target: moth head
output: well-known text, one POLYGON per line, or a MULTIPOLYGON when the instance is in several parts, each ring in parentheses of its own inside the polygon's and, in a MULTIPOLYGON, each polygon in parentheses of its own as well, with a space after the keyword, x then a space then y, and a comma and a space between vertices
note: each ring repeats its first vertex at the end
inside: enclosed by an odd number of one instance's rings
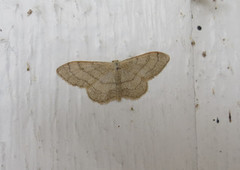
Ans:
POLYGON ((113 60, 112 63, 119 63, 119 60, 113 60))
POLYGON ((116 70, 119 70, 120 69, 120 65, 118 60, 113 60, 112 63, 114 63, 116 70))

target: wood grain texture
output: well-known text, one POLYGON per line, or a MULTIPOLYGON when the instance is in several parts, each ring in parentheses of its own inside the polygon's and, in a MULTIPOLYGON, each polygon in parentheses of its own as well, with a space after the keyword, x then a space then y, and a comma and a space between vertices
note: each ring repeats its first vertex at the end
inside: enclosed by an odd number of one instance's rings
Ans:
MULTIPOLYGON (((240 57, 240 24, 237 19, 240 15, 240 1, 236 0, 229 1, 211 0, 180 0, 176 1, 162 0, 116 0, 92 1, 82 0, 62 1, 2 0, 0 7, 0 146, 0 170, 239 170, 240 164, 240 134, 240 97, 240 57), (120 60, 146 52, 157 50, 163 51, 171 56, 171 62, 164 68, 164 72, 153 80, 148 82, 148 90, 144 97, 134 100, 122 100, 121 103, 113 102, 106 105, 101 105, 88 99, 84 89, 73 88, 59 78, 56 73, 56 68, 62 64, 71 61, 83 60, 88 61, 110 61, 114 58, 120 60), (32 14, 28 14, 31 8, 32 14), (231 112, 231 122, 229 116, 231 112)), ((114 82, 120 82, 120 75, 110 75, 117 78, 114 82)), ((141 82, 140 78, 136 77, 133 84, 141 82)), ((83 81, 82 88, 89 85, 83 81)), ((135 71, 128 76, 134 77, 135 71)), ((95 70, 88 70, 96 75, 95 70)), ((130 95, 139 94, 134 92, 130 95)))
POLYGON ((192 6, 193 18, 192 22, 193 26, 193 38, 196 43, 193 50, 194 62, 194 69, 196 101, 196 118, 198 146, 198 169, 236 170, 240 170, 240 161, 237 161, 240 156, 240 116, 239 112, 240 106, 240 66, 239 68, 240 62, 239 58, 240 54, 240 50, 239 46, 240 42, 240 32, 238 31, 240 27, 240 22, 235 22, 235 19, 240 16, 240 1, 235 0, 231 1, 207 1, 202 0, 198 1, 192 1, 192 6), (201 31, 197 30, 199 25, 202 29, 201 31), (231 114, 231 120, 229 117, 231 114))
MULTIPOLYGON (((191 34, 191 17, 190 0, 171 1, 167 0, 139 0, 135 1, 121 0, 88 1, 84 0, 64 1, 52 1, 13 0, 9 1, 1 1, 0 9, 0 35, 1 39, 0 50, 0 75, 1 79, 0 94, 0 160, 1 170, 118 170, 172 170, 180 169, 189 170, 196 170, 197 163, 195 124, 192 54, 189 38, 191 34), (73 88, 61 80, 56 73, 56 68, 67 61, 76 61, 80 59, 86 61, 103 61, 120 60, 146 52, 158 50, 163 51, 171 56, 171 62, 164 68, 164 72, 153 80, 148 82, 148 91, 145 96, 133 101, 129 100, 122 100, 121 103, 113 102, 103 106, 91 101, 83 89, 73 88), (33 14, 28 15, 29 8, 33 14)), ((140 82, 139 76, 134 79, 134 84, 140 82)), ((236 121, 235 116, 232 112, 232 122, 236 121)), ((82 86, 87 86, 87 82, 82 81, 82 86)), ((135 96, 135 92, 126 94, 135 96)), ((136 73, 132 71, 131 76, 136 73)))

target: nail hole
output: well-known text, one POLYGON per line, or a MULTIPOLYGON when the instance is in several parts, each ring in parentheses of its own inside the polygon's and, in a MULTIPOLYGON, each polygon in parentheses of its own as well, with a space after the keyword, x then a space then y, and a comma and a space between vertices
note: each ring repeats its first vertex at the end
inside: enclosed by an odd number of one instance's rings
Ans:
POLYGON ((199 31, 203 29, 202 28, 201 26, 197 26, 197 28, 199 31))

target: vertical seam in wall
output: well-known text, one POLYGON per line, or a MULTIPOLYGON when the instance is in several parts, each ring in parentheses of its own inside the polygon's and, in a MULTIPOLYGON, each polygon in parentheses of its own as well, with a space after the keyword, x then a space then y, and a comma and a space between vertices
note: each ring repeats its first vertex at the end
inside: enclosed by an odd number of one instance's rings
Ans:
MULTIPOLYGON (((196 159, 196 168, 197 170, 199 169, 198 166, 198 143, 197 126, 197 110, 196 110, 197 108, 195 107, 197 103, 196 102, 196 98, 195 81, 195 62, 194 49, 194 45, 192 45, 191 49, 192 65, 192 72, 193 88, 194 94, 193 98, 194 102, 194 106, 192 107, 194 107, 195 125, 195 140, 196 140, 195 144, 196 148, 195 147, 196 151, 195 157, 196 159)), ((192 8, 193 10, 192 5, 193 7, 192 2, 191 0, 190 1, 190 9, 191 17, 190 15, 191 19, 191 38, 193 41, 192 37, 193 39, 193 15, 192 8)))

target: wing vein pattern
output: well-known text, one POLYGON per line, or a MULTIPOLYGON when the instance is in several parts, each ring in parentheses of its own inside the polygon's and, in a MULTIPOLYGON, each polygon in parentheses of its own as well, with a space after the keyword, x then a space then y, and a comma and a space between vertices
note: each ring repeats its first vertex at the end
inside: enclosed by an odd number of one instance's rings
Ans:
POLYGON ((112 62, 105 62, 75 61, 67 63, 59 67, 57 70, 58 75, 70 84, 82 88, 86 88, 89 98, 98 103, 103 104, 115 100, 119 101, 123 98, 136 99, 140 98, 142 95, 146 93, 148 86, 148 81, 157 75, 161 72, 168 62, 170 58, 167 54, 160 52, 150 52, 144 54, 121 61, 115 60, 112 62))

